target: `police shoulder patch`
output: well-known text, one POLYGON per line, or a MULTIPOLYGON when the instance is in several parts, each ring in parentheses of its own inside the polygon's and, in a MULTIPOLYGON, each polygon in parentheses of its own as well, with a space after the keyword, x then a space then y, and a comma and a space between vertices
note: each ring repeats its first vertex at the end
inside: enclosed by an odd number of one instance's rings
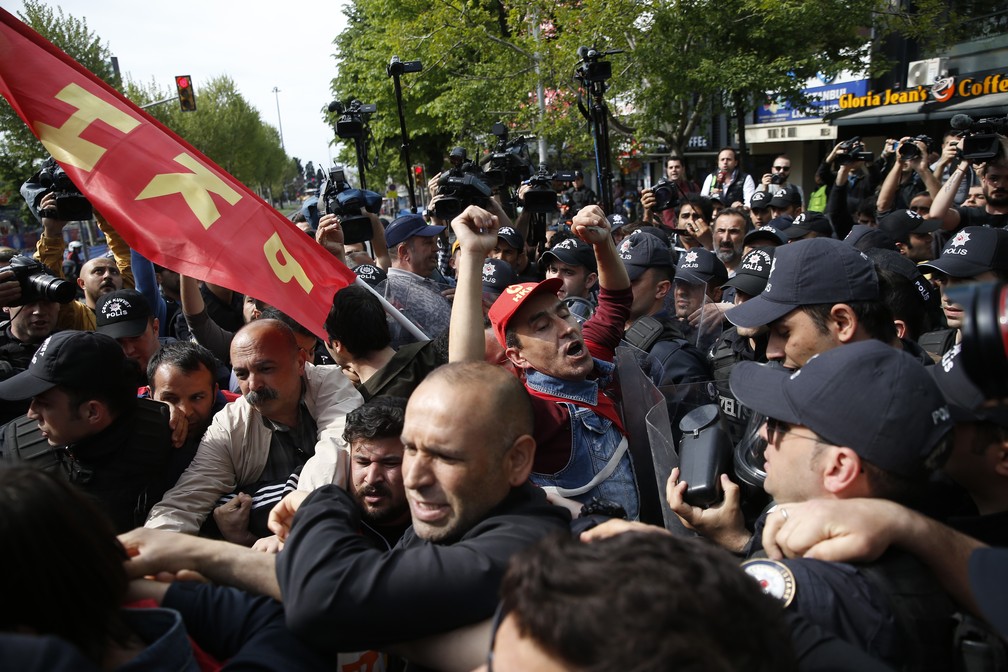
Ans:
POLYGON ((762 558, 742 562, 742 569, 752 578, 758 582, 763 592, 779 600, 785 608, 789 606, 794 598, 796 590, 796 584, 794 575, 788 567, 782 563, 774 560, 762 558))

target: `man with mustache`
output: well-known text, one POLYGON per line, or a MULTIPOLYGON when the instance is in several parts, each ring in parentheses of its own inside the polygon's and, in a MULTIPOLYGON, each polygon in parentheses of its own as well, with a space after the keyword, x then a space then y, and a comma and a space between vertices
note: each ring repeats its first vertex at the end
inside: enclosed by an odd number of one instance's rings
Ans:
POLYGON ((976 168, 986 202, 983 206, 965 207, 954 207, 954 201, 960 185, 969 172, 974 169, 969 160, 962 160, 933 200, 929 214, 931 219, 942 219, 944 231, 955 231, 967 226, 982 226, 1003 227, 1008 225, 1008 140, 999 135, 998 155, 976 168))
MULTIPOLYGON (((145 526, 197 534, 216 504, 222 504, 230 515, 220 533, 229 540, 251 546, 257 538, 269 536, 266 524, 269 511, 289 490, 296 488, 299 472, 309 457, 319 454, 344 467, 333 473, 345 485, 347 455, 342 437, 346 414, 364 401, 338 367, 316 367, 306 361, 308 354, 299 347, 291 328, 277 320, 261 319, 251 322, 236 333, 230 347, 230 359, 243 396, 218 413, 204 435, 192 463, 152 511, 145 526)), ((205 533, 216 534, 211 526, 205 533)))

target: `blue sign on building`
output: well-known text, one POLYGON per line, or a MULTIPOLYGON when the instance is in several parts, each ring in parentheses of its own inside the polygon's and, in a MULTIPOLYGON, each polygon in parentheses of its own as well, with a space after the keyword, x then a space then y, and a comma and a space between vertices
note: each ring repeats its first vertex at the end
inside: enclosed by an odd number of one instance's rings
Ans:
POLYGON ((868 79, 863 79, 804 88, 804 92, 812 101, 812 109, 807 113, 796 110, 783 101, 775 100, 769 100, 756 110, 756 123, 789 122, 808 119, 820 118, 830 113, 840 109, 839 102, 842 95, 849 94, 856 96, 864 96, 868 90, 868 79))

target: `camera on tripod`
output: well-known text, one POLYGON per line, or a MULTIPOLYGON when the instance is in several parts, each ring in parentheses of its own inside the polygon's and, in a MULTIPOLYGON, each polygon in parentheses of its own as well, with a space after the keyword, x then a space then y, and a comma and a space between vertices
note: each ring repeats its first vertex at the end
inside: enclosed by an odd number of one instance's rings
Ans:
POLYGON ((600 52, 593 48, 582 46, 577 49, 577 54, 579 61, 575 71, 575 77, 584 82, 604 82, 612 77, 612 67, 611 62, 602 60, 603 56, 607 55, 611 52, 600 52))
POLYGON ((325 214, 334 214, 338 216, 344 236, 344 243, 350 244, 368 241, 372 236, 372 221, 363 211, 375 214, 380 212, 382 196, 372 191, 352 188, 346 180, 343 167, 338 165, 329 170, 328 177, 321 191, 322 195, 321 199, 325 205, 325 214))
POLYGON ((485 208, 493 192, 490 186, 481 178, 484 174, 472 160, 466 160, 448 170, 442 172, 438 179, 437 198, 433 206, 434 216, 444 220, 450 220, 459 215, 468 205, 475 205, 485 208))
POLYGON ((337 120, 335 129, 338 137, 345 139, 353 139, 363 137, 370 117, 376 110, 376 104, 365 104, 353 97, 345 103, 335 101, 329 105, 330 111, 341 115, 337 120))
POLYGON ((552 186, 553 182, 573 182, 575 175, 573 171, 558 171, 550 174, 546 163, 540 163, 538 172, 522 183, 530 187, 524 193, 522 199, 525 211, 533 214, 554 212, 558 210, 557 192, 552 186))

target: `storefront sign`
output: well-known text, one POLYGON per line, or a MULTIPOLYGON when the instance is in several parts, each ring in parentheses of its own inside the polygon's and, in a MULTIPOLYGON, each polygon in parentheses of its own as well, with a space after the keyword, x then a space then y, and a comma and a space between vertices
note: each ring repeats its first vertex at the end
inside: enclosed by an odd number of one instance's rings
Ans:
POLYGON ((946 102, 955 98, 969 98, 991 94, 1008 92, 1008 80, 1001 74, 993 74, 985 76, 975 76, 947 77, 939 80, 929 87, 921 86, 910 89, 889 89, 879 92, 867 92, 861 95, 847 94, 839 97, 839 109, 848 109, 868 108, 907 103, 946 102))

